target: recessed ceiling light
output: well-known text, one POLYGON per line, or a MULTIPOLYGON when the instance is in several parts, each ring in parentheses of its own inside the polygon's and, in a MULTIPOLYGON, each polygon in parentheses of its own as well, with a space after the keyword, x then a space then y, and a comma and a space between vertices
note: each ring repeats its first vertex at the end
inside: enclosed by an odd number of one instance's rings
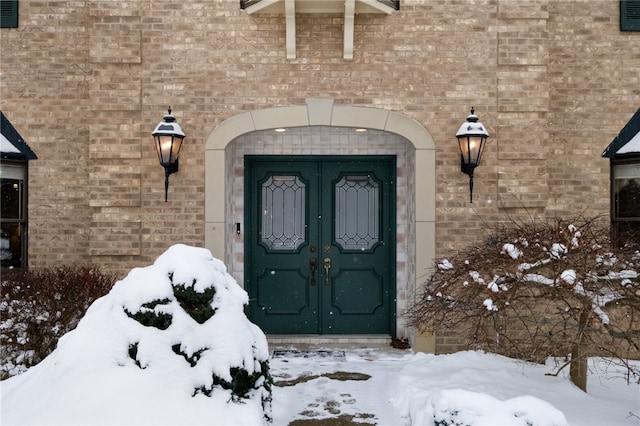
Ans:
POLYGON ((367 132, 367 129, 365 128, 357 128, 356 127, 355 132, 367 132))
POLYGON ((279 133, 284 132, 287 130, 284 128, 275 128, 274 131, 279 133))

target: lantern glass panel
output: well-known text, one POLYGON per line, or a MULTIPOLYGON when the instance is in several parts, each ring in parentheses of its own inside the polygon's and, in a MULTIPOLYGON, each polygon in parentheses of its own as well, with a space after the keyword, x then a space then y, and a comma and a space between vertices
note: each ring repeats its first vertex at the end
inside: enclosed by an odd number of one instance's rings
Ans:
POLYGON ((475 136, 471 138, 472 142, 472 146, 471 148, 473 153, 472 155, 472 159, 477 166, 480 162, 481 156, 483 152, 484 143, 486 142, 486 137, 482 136, 475 136))
POLYGON ((480 158, 483 144, 485 138, 482 136, 466 135, 458 138, 460 147, 460 150, 465 164, 478 165, 480 158))
POLYGON ((467 164, 469 163, 469 150, 468 137, 466 136, 462 136, 458 138, 458 139, 460 150, 461 153, 463 158, 464 163, 467 164))
POLYGON ((182 142, 182 138, 178 137, 174 135, 161 135, 155 135, 156 141, 156 147, 160 163, 164 165, 169 164, 175 163, 178 157, 182 142))
POLYGON ((173 138, 171 148, 171 154, 170 161, 171 163, 175 163, 178 159, 179 154, 181 147, 181 146, 183 139, 182 137, 174 135, 173 138))

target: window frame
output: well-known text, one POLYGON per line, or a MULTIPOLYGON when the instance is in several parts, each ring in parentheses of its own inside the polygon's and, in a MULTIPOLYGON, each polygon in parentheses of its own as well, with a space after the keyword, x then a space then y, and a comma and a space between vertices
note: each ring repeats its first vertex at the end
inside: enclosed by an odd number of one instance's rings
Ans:
POLYGON ((10 218, 0 217, 0 222, 2 225, 7 224, 17 224, 22 228, 20 246, 20 261, 19 265, 6 266, 2 265, 2 269, 8 269, 19 268, 26 269, 28 265, 28 224, 29 220, 28 215, 28 182, 29 176, 28 161, 7 159, 3 154, 2 162, 0 168, 4 166, 16 166, 21 167, 24 171, 22 182, 22 193, 19 202, 21 204, 19 208, 21 213, 18 218, 10 218))
POLYGON ((0 0, 0 28, 19 28, 19 4, 18 0, 0 0))
POLYGON ((640 31, 640 0, 620 0, 620 31, 640 31))
POLYGON ((614 245, 619 246, 623 244, 627 240, 622 233, 627 232, 621 228, 629 227, 638 228, 638 232, 640 233, 640 216, 628 217, 617 217, 616 198, 616 191, 615 172, 616 166, 631 164, 635 164, 640 165, 640 155, 635 154, 633 155, 616 157, 610 159, 610 213, 611 235, 614 245))

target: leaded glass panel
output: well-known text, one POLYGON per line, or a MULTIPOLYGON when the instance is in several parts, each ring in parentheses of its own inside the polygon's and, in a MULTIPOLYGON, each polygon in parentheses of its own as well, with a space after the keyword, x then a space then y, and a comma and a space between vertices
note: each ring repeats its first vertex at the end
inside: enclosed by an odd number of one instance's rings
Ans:
POLYGON ((370 250, 379 240, 379 230, 380 226, 379 207, 380 200, 378 183, 370 176, 343 176, 335 185, 335 226, 334 230, 335 242, 345 250, 370 250))
POLYGON ((262 221, 261 236, 261 241, 269 250, 295 250, 305 242, 305 199, 306 185, 298 176, 270 176, 262 183, 261 192, 262 221))

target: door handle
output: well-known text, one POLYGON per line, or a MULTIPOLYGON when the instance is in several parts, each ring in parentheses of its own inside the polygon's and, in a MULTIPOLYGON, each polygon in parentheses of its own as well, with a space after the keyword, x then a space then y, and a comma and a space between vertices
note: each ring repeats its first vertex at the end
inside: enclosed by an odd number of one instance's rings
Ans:
POLYGON ((316 284, 316 278, 317 262, 317 258, 313 257, 311 257, 309 263, 310 261, 309 267, 310 265, 311 276, 310 286, 315 286, 316 284))
POLYGON ((330 275, 331 263, 331 259, 327 257, 326 259, 325 257, 323 263, 324 261, 325 277, 325 286, 329 286, 330 284, 330 275))

